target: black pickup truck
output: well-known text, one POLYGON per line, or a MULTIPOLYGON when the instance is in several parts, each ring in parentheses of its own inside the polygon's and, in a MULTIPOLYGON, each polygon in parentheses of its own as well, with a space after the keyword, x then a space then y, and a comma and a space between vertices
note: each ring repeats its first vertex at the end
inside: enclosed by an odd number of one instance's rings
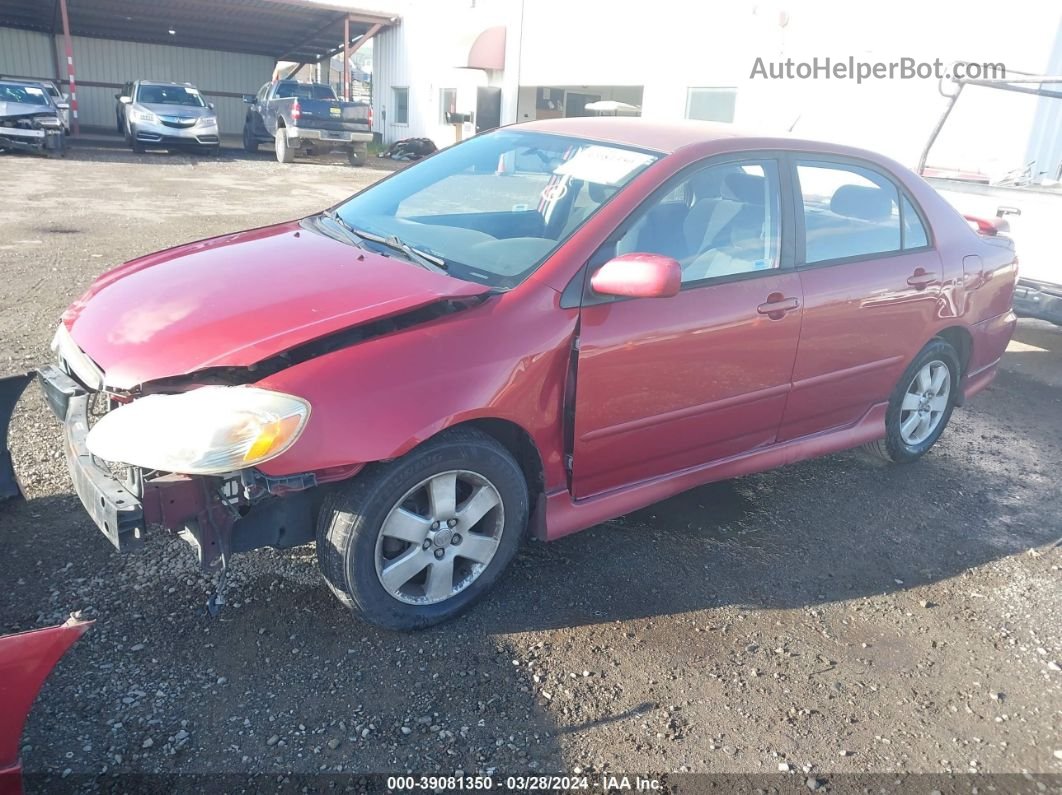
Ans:
POLYGON ((351 165, 362 166, 367 158, 367 143, 372 140, 371 124, 372 114, 369 103, 339 101, 330 85, 280 80, 263 85, 256 96, 246 95, 243 100, 249 105, 243 130, 243 143, 245 151, 256 152, 261 143, 273 143, 278 162, 293 163, 296 153, 310 155, 326 153, 339 149, 346 152, 351 165))

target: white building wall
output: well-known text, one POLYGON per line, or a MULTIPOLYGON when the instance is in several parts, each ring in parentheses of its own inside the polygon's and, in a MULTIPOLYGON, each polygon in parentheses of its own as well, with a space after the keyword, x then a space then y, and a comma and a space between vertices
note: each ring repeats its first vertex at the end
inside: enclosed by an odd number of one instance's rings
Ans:
MULTIPOLYGON (((695 3, 690 0, 464 0, 404 0, 396 10, 403 19, 398 27, 381 33, 376 44, 376 125, 386 141, 425 134, 441 145, 453 141, 453 131, 438 123, 438 88, 448 83, 461 88, 459 111, 474 110, 475 86, 488 81, 483 73, 459 69, 476 34, 495 23, 508 26, 505 74, 488 76, 492 84, 502 86, 502 124, 535 118, 535 87, 597 88, 640 87, 643 117, 674 121, 685 117, 689 87, 736 88, 735 125, 772 134, 793 128, 796 135, 865 146, 913 166, 945 103, 935 79, 853 81, 833 79, 766 80, 751 77, 757 56, 769 62, 821 59, 892 62, 905 57, 948 64, 957 60, 1001 62, 1014 71, 1046 72, 1062 15, 1058 3, 1014 3, 1001 14, 997 0, 967 0, 960 11, 951 3, 897 0, 882 4, 855 3, 850 0, 740 0, 730 3, 695 3), (410 125, 396 128, 388 116, 393 85, 410 85, 410 125)), ((936 165, 981 168, 991 174, 1021 163, 1033 129, 1036 99, 968 88, 930 160, 936 165)))
MULTIPOLYGON (((892 0, 885 4, 852 3, 847 0, 749 0, 731 3, 694 3, 687 0, 618 0, 575 3, 570 0, 515 0, 522 9, 523 42, 519 67, 520 110, 506 119, 511 122, 528 118, 529 86, 643 86, 643 117, 659 119, 683 119, 688 87, 736 87, 735 125, 763 131, 785 131, 796 121, 795 134, 862 145, 913 164, 945 104, 935 80, 881 80, 862 83, 832 79, 771 81, 750 78, 757 55, 767 60, 826 58, 890 62, 905 57, 928 61, 1000 61, 1016 71, 1045 72, 1062 15, 1058 3, 1015 3, 1002 14, 995 0, 968 0, 959 12, 953 4, 908 0, 892 0)), ((990 169, 1022 158, 1037 101, 975 89, 962 99, 940 145, 940 155, 990 169)))
POLYGON ((473 5, 467 0, 404 0, 393 9, 401 19, 399 23, 382 31, 373 40, 373 93, 374 129, 387 144, 406 137, 430 137, 440 148, 456 141, 455 128, 441 121, 440 94, 442 88, 457 88, 457 113, 470 113, 476 110, 476 87, 489 85, 491 76, 480 70, 460 68, 466 64, 469 50, 479 33, 505 19, 508 0, 481 0, 473 5), (393 90, 397 87, 409 87, 409 117, 407 125, 395 122, 393 90))

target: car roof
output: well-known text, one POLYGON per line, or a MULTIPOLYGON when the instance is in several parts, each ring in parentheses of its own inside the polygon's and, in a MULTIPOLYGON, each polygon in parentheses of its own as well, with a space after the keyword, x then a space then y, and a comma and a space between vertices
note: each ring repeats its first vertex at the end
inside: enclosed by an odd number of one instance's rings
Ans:
POLYGON ((0 79, 0 85, 24 87, 33 87, 44 90, 47 88, 40 81, 32 80, 4 79, 0 79))
POLYGON ((141 85, 162 86, 190 87, 194 87, 192 83, 187 82, 181 83, 170 81, 139 80, 138 80, 134 81, 134 82, 141 85))
POLYGON ((670 154, 686 147, 712 145, 713 152, 741 151, 751 149, 779 149, 856 157, 882 164, 894 165, 889 159, 869 151, 843 145, 798 138, 788 135, 765 135, 728 124, 691 120, 660 121, 634 117, 605 116, 601 117, 579 117, 539 120, 518 124, 519 128, 561 135, 567 135, 670 154))
POLYGON ((0 76, 0 83, 15 85, 24 85, 43 86, 49 83, 54 85, 53 81, 42 79, 18 78, 16 77, 0 76))

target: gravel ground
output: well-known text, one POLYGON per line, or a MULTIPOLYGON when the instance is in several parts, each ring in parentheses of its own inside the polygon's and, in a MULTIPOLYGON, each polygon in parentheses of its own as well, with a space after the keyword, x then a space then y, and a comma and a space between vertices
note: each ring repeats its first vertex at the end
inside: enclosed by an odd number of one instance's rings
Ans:
MULTIPOLYGON (((785 773, 802 788, 853 772, 1062 774, 1062 499, 1056 478, 1062 458, 1062 329, 1023 321, 997 383, 955 416, 940 444, 921 463, 887 468, 851 452, 702 488, 553 544, 528 543, 493 596, 457 622, 417 634, 392 634, 358 623, 329 594, 316 570, 312 548, 253 552, 235 559, 221 617, 208 619, 203 608, 212 588, 184 542, 157 536, 134 555, 118 556, 87 518, 70 487, 59 446, 59 429, 32 385, 12 422, 11 447, 29 499, 0 511, 1 632, 51 625, 78 609, 96 622, 46 683, 24 733, 23 759, 28 772, 59 776, 102 773, 525 772, 560 771, 785 773)), ((318 209, 383 175, 379 170, 309 162, 288 167, 228 152, 217 160, 81 148, 62 161, 0 155, 5 200, 0 206, 0 365, 14 372, 48 360, 47 343, 60 311, 103 270, 141 253, 209 235, 278 221, 318 209)))

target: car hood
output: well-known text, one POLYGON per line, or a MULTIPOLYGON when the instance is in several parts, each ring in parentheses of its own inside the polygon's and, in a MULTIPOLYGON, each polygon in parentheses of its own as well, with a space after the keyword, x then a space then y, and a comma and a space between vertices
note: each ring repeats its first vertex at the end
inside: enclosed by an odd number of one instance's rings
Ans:
POLYGON ((180 118, 192 118, 213 117, 216 115, 216 111, 206 106, 202 107, 188 105, 172 104, 148 103, 141 102, 136 105, 152 112, 159 116, 172 116, 180 118))
POLYGON ((125 390, 157 379, 188 374, 208 367, 247 366, 323 336, 448 299, 471 297, 489 292, 487 287, 433 272, 404 260, 373 253, 310 230, 296 221, 191 243, 136 259, 101 276, 63 315, 63 321, 77 345, 103 370, 106 386, 125 390))
POLYGON ((45 105, 5 101, 0 101, 0 117, 13 117, 38 114, 57 115, 57 109, 49 105, 45 105))

